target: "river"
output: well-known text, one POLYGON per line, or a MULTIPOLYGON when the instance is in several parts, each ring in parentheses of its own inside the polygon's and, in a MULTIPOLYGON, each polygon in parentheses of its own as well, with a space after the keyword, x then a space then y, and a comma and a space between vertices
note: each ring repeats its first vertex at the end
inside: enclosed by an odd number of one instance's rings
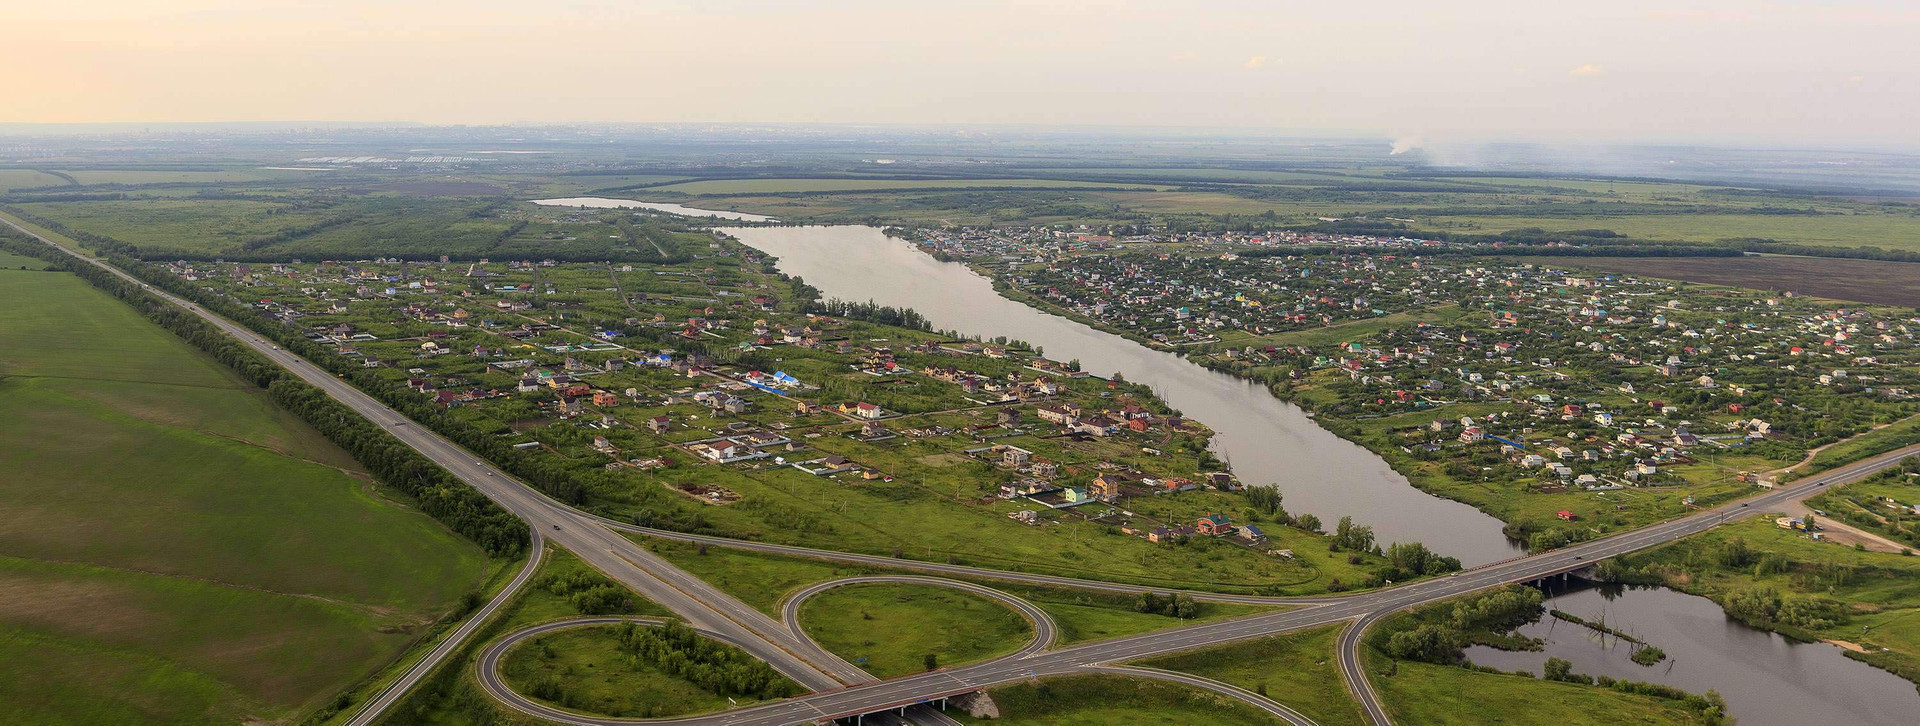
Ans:
POLYGON ((1627 659, 1637 646, 1549 616, 1518 631, 1546 641, 1544 652, 1506 652, 1482 646, 1467 648, 1468 658, 1477 664, 1508 670, 1527 670, 1539 675, 1547 657, 1560 657, 1573 663, 1575 673, 1673 685, 1695 693, 1718 690, 1741 726, 1762 726, 1817 723, 1872 726, 1916 723, 1920 716, 1920 695, 1913 684, 1890 673, 1845 657, 1838 647, 1823 643, 1796 643, 1774 633, 1751 628, 1728 618, 1718 605, 1707 599, 1663 588, 1601 589, 1576 580, 1574 586, 1551 595, 1545 605, 1591 621, 1598 621, 1664 650, 1669 660, 1643 667, 1627 659))
POLYGON ((534 200, 530 203, 546 206, 561 206, 606 209, 643 209, 684 216, 718 218, 739 221, 762 222, 779 221, 770 216, 730 211, 708 210, 667 203, 659 203, 596 197, 571 197, 565 198, 534 200))
POLYGON ((1117 371, 1130 381, 1148 385, 1176 409, 1215 430, 1214 450, 1245 483, 1277 485, 1289 512, 1315 514, 1330 529, 1342 514, 1373 527, 1379 543, 1418 541, 1471 567, 1523 554, 1502 535, 1502 522, 1469 506, 1420 492, 1376 455, 1321 428, 1299 408, 1274 397, 1262 386, 1199 366, 1184 359, 1002 297, 988 280, 962 264, 940 262, 912 245, 868 226, 730 228, 723 230, 748 245, 778 257, 778 268, 818 288, 825 297, 914 308, 936 327, 989 338, 1003 336, 1041 346, 1050 359, 1078 359, 1086 370, 1103 376, 1117 371))

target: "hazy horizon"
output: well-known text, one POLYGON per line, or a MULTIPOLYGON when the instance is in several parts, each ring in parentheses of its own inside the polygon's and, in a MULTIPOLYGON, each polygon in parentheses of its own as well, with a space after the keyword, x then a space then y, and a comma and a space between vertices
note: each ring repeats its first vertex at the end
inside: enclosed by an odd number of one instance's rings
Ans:
POLYGON ((449 7, 428 3, 184 0, 157 7, 125 0, 98 0, 0 9, 15 38, 0 53, 21 73, 0 124, 222 122, 525 125, 600 123, 852 124, 1213 129, 1279 135, 1390 138, 1405 146, 1498 140, 1549 143, 1659 143, 1871 148, 1914 146, 1910 127, 1920 108, 1920 8, 1887 0, 1626 1, 1554 8, 1504 0, 1436 5, 1394 1, 1361 7, 1289 6, 1237 1, 1165 5, 1109 0, 1075 2, 819 3, 791 0, 630 3, 582 0, 537 5, 486 0, 449 7))

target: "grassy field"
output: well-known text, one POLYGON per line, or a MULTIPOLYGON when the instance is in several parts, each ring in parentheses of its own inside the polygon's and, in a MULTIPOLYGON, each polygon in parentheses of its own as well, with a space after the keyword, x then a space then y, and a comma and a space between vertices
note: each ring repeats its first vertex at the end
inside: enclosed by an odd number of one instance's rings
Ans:
POLYGON ((1344 626, 1329 626, 1316 629, 1274 636, 1221 647, 1141 661, 1137 665, 1183 672, 1216 680, 1261 693, 1309 717, 1322 726, 1364 726, 1366 722, 1339 675, 1336 660, 1336 639, 1344 626))
POLYGON ((70 170, 66 172, 82 185, 113 184, 134 185, 155 184, 248 182, 283 178, 310 176, 313 172, 290 170, 248 169, 213 170, 175 170, 100 169, 96 170, 70 170))
POLYGON ((1754 289, 1786 291, 1832 299, 1920 307, 1920 263, 1779 256, 1720 258, 1517 258, 1513 259, 1552 265, 1632 274, 1641 276, 1754 289))
POLYGON ((1920 415, 1902 420, 1834 444, 1816 454, 1808 467, 1809 471, 1822 471, 1920 442, 1920 415))
POLYGON ((1238 700, 1187 686, 1150 680, 1116 676, 1095 675, 1061 677, 998 687, 989 691, 1002 714, 996 719, 976 719, 955 711, 948 712, 964 723, 1015 726, 1165 726, 1204 723, 1213 726, 1265 726, 1274 723, 1273 717, 1238 700))
POLYGON ((486 574, 487 560, 478 548, 377 492, 346 455, 214 362, 71 275, 0 270, 0 440, 35 444, 0 448, 8 486, 0 489, 0 622, 0 648, 18 653, 0 668, 0 703, 21 705, 39 723, 147 722, 170 723, 287 718, 326 699, 394 657, 486 574))
POLYGON ((24 189, 67 185, 66 181, 56 176, 31 169, 0 169, 0 190, 24 189))
MULTIPOLYGON (((622 650, 614 627, 604 626, 561 631, 519 644, 503 659, 501 673, 509 685, 522 694, 534 693, 539 682, 550 679, 566 683, 565 702, 540 699, 556 707, 606 716, 645 718, 704 713, 729 708, 729 699, 669 674, 650 663, 633 658, 622 650)), ((753 703, 752 697, 735 697, 737 704, 753 703)))
MULTIPOLYGON (((1766 238, 1791 243, 1848 247, 1872 245, 1887 249, 1920 250, 1920 216, 1904 213, 1862 211, 1850 214, 1806 215, 1744 214, 1660 214, 1564 217, 1496 216, 1452 216, 1416 217, 1416 227, 1457 232, 1503 232, 1515 229, 1538 228, 1554 231, 1603 228, 1636 238, 1698 242, 1709 242, 1731 238, 1766 238)), ((1524 214, 1524 207, 1515 210, 1524 214)))
POLYGON ((932 656, 938 666, 962 665, 1015 651, 1031 639, 1033 629, 1023 617, 1000 603, 975 595, 939 586, 886 583, 849 585, 828 590, 808 599, 801 607, 800 621, 805 631, 824 647, 877 677, 884 678, 926 671, 925 656, 932 656))
POLYGON ((26 203, 18 206, 28 213, 63 223, 74 229, 100 234, 146 248, 192 252, 211 252, 232 249, 252 239, 320 222, 329 215, 325 210, 297 210, 283 203, 247 200, 141 199, 137 200, 72 203, 26 203))
POLYGON ((953 179, 929 180, 851 179, 744 179, 740 180, 704 180, 647 188, 649 192, 678 192, 697 195, 713 195, 871 190, 1007 188, 1037 189, 1102 187, 1120 189, 1164 189, 1158 186, 1042 179, 953 179))
POLYGON ((47 266, 45 262, 36 258, 27 257, 0 251, 0 269, 15 270, 23 269, 32 270, 44 270, 47 266))
POLYGON ((1556 726, 1615 726, 1631 724, 1662 725, 1703 723, 1695 714, 1650 697, 1619 693, 1591 686, 1545 681, 1523 676, 1484 673, 1457 667, 1402 661, 1390 677, 1374 677, 1374 682, 1395 722, 1439 726, 1478 726, 1489 724, 1556 726))

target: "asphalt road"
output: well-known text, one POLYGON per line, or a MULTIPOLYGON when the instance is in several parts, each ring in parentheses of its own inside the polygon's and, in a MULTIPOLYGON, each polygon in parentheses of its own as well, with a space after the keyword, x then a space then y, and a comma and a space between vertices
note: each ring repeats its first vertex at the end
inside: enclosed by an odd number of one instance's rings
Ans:
MULTIPOLYGON (((545 497, 307 361, 280 348, 247 329, 158 289, 148 291, 190 310, 375 422, 600 570, 673 611, 697 629, 738 646, 815 692, 804 696, 711 715, 654 722, 728 726, 738 724, 791 724, 883 710, 1033 677, 1090 671, 1108 664, 1350 620, 1360 621, 1341 638, 1341 668, 1372 723, 1391 723, 1359 664, 1358 651, 1366 624, 1399 610, 1509 583, 1531 581, 1583 568, 1601 559, 1665 543, 1897 465, 1902 458, 1920 452, 1920 446, 1909 447, 1813 476, 1757 497, 1617 535, 1412 584, 1335 598, 1261 598, 1253 596, 1208 596, 1212 599, 1306 605, 1293 609, 1154 632, 876 682, 844 660, 834 658, 765 615, 665 561, 602 524, 631 528, 583 513, 545 497)), ((946 566, 955 574, 1123 591, 1145 588, 946 566)), ((714 544, 849 560, 842 554, 723 540, 714 544)), ((873 565, 943 571, 942 566, 871 557, 873 565)), ((566 714, 540 715, 571 724, 631 723, 566 714)), ((454 649, 444 644, 415 667, 429 669, 454 649)), ((140 281, 112 266, 60 248, 139 285, 140 281)), ((696 539, 662 531, 655 536, 696 539)), ((362 713, 368 720, 379 714, 371 709, 362 713)))

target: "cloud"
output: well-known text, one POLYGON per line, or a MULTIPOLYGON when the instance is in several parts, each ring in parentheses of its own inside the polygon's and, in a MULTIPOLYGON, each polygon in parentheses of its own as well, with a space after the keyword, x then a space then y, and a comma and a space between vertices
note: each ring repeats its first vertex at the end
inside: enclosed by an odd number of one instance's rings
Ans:
POLYGON ((1578 78, 1595 77, 1605 74, 1604 66, 1592 63, 1588 63, 1577 67, 1569 71, 1567 75, 1578 78))
POLYGON ((1249 58, 1242 66, 1248 70, 1256 70, 1265 66, 1270 59, 1264 55, 1256 55, 1249 58))

